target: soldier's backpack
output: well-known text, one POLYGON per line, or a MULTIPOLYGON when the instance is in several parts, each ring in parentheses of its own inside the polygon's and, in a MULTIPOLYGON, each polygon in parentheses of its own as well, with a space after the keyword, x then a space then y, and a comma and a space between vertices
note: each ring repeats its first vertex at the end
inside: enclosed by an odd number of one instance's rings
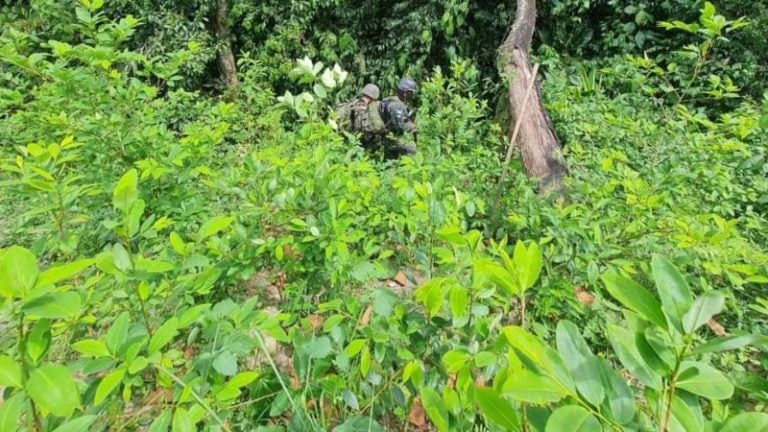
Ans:
POLYGON ((359 99, 351 101, 338 106, 335 110, 336 111, 337 123, 340 129, 353 132, 359 132, 367 134, 381 134, 386 132, 386 127, 380 113, 380 103, 376 100, 369 105, 359 99))

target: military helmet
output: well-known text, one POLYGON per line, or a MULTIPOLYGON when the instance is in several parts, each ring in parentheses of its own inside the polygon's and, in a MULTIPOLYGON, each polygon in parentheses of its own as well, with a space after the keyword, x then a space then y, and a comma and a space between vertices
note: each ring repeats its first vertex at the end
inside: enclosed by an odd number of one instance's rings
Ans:
POLYGON ((417 89, 417 84, 414 80, 409 77, 404 77, 400 82, 398 86, 398 90, 402 92, 411 92, 415 93, 417 89))
POLYGON ((374 84, 369 83, 364 86, 361 92, 362 95, 367 96, 375 100, 378 100, 380 95, 380 91, 379 87, 374 84))

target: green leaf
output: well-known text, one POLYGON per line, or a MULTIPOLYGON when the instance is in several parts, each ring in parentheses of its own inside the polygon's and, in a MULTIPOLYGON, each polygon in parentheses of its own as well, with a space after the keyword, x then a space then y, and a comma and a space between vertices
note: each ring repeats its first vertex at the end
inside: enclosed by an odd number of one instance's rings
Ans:
POLYGON ((346 420, 341 424, 337 426, 333 429, 333 432, 385 432, 381 425, 370 417, 354 416, 346 420))
POLYGON ((94 405, 100 405, 119 385, 124 377, 126 372, 123 367, 112 372, 104 377, 99 384, 96 390, 94 400, 94 405))
POLYGON ((683 391, 679 391, 672 397, 671 407, 672 419, 670 430, 693 431, 700 431, 704 430, 704 421, 700 406, 697 397, 683 391))
POLYGON ((475 357, 475 365, 480 368, 483 368, 494 364, 498 361, 497 355, 492 352, 488 351, 480 351, 475 357))
POLYGON ((601 365, 598 359, 594 357, 575 325, 568 321, 560 321, 557 326, 556 341, 558 351, 573 377, 577 390, 587 401, 594 405, 600 405, 605 397, 605 393, 601 380, 601 365))
POLYGON ((42 358, 47 352, 50 346, 52 338, 50 330, 50 319, 41 319, 37 321, 28 335, 26 343, 26 350, 28 356, 34 365, 37 365, 42 358))
POLYGON ((468 293, 467 289, 458 285, 453 287, 450 294, 450 307, 453 317, 457 318, 461 318, 466 316, 468 311, 469 302, 468 297, 468 293))
POLYGON ((333 428, 333 432, 384 432, 384 430, 378 422, 369 417, 356 416, 354 417, 350 417, 341 424, 333 428))
POLYGON ((327 357, 332 354, 332 349, 331 342, 330 338, 324 336, 322 337, 314 337, 308 342, 302 346, 302 351, 308 355, 312 359, 321 359, 327 357))
POLYGON ((662 383, 660 375, 653 371, 645 361, 639 351, 635 342, 635 335, 628 331, 618 326, 612 324, 608 324, 607 329, 607 335, 613 349, 623 366, 634 376, 645 385, 656 390, 661 390, 662 383))
POLYGON ((186 256, 186 245, 185 243, 178 233, 174 231, 169 236, 169 240, 171 245, 175 252, 182 256, 186 256))
POLYGON ((66 264, 49 268, 41 273, 37 281, 36 286, 52 285, 64 280, 70 279, 95 263, 95 259, 85 259, 66 264))
POLYGON ((197 234, 197 240, 201 241, 225 229, 234 221, 234 217, 228 217, 218 216, 220 217, 215 217, 208 221, 202 226, 197 234))
POLYGON ((246 371, 238 374, 229 380, 226 385, 229 387, 237 388, 241 388, 246 386, 256 380, 260 376, 259 372, 253 371, 246 371))
POLYGON ((658 343, 654 346, 648 340, 649 333, 647 328, 645 333, 639 332, 635 333, 635 346, 643 359, 655 373, 660 375, 665 376, 671 373, 674 361, 674 358, 667 358, 672 354, 669 348, 658 343))
POLYGON ((442 362, 446 365, 447 371, 450 373, 456 373, 462 369, 471 359, 471 357, 468 353, 456 350, 452 350, 445 353, 442 358, 442 362))
POLYGON ((489 260, 477 260, 474 264, 475 273, 486 277, 495 284, 501 287, 510 294, 516 296, 520 294, 520 289, 517 284, 513 275, 505 268, 489 260))
POLYGON ((17 392, 10 398, 4 401, 0 406, 0 431, 5 432, 10 432, 22 430, 18 428, 19 421, 22 416, 22 412, 27 401, 27 400, 23 392, 17 392))
POLYGON ((352 358, 358 354, 365 346, 368 340, 364 339, 356 339, 349 342, 348 346, 344 350, 346 357, 352 358))
POLYGON ((681 364, 679 377, 682 377, 675 383, 675 387, 689 391, 691 393, 713 400, 722 400, 730 398, 733 394, 734 388, 728 379, 723 373, 712 367, 703 363, 686 361, 681 364))
POLYGON ((108 330, 104 339, 106 345, 111 353, 118 356, 120 349, 127 339, 130 323, 127 311, 118 316, 112 324, 109 330, 108 330))
POLYGON ((169 410, 164 410, 150 425, 147 432, 167 432, 169 427, 171 426, 172 416, 172 412, 169 410))
POLYGON ((514 408, 491 388, 475 388, 475 401, 479 408, 482 415, 489 420, 504 428, 505 431, 513 431, 520 430, 520 425, 514 408))
POLYGON ((761 412, 743 412, 727 420, 725 424, 719 432, 768 432, 768 414, 761 412))
POLYGON ((546 351, 545 347, 537 338, 520 327, 516 326, 502 328, 502 332, 511 346, 530 360, 535 365, 549 372, 554 372, 554 366, 546 351))
POLYGON ((130 255, 123 245, 119 243, 114 243, 112 251, 114 264, 119 270, 124 272, 132 268, 131 256, 130 255))
POLYGON ((197 429, 193 420, 189 412, 182 408, 177 407, 173 417, 172 428, 172 432, 197 432, 197 429))
POLYGON ((542 266, 542 256, 538 244, 534 242, 526 249, 522 241, 517 242, 513 255, 513 259, 522 289, 525 290, 533 286, 538 279, 542 266))
POLYGON ((711 291, 699 296, 693 303, 691 308, 682 318, 682 323, 683 329, 686 334, 691 334, 701 326, 705 324, 715 315, 721 312, 725 304, 725 298, 723 294, 719 292, 711 291))
POLYGON ((509 396, 518 401, 527 402, 537 404, 543 404, 556 402, 568 395, 567 391, 552 379, 535 373, 529 370, 515 371, 509 376, 503 387, 504 394, 509 396))
POLYGON ((682 276, 674 265, 667 259, 659 255, 654 255, 652 259, 652 272, 661 301, 663 311, 670 323, 680 331, 682 331, 681 323, 683 315, 689 310, 693 302, 693 297, 689 287, 682 276))
POLYGON ((72 345, 72 348, 76 351, 87 356, 96 357, 110 357, 111 355, 109 350, 104 342, 100 340, 89 339, 85 339, 77 342, 72 345))
POLYGON ((46 365, 34 370, 31 374, 28 382, 26 386, 26 391, 38 407, 57 416, 65 417, 69 418, 80 405, 80 396, 76 385, 68 369, 62 366, 46 365))
POLYGON ((129 210, 138 198, 138 174, 136 169, 131 169, 123 175, 116 185, 113 191, 113 205, 115 208, 124 212, 129 210))
POLYGON ((768 336, 760 335, 741 335, 737 336, 728 336, 716 338, 696 347, 691 351, 691 355, 698 355, 706 353, 726 351, 736 349, 761 342, 768 343, 768 336))
POLYGON ((545 432, 597 432, 602 430, 600 423, 591 413, 581 406, 568 405, 559 408, 554 411, 547 422, 545 432))
POLYGON ((606 400, 608 408, 607 413, 613 418, 620 423, 626 425, 631 423, 635 416, 635 405, 634 396, 626 380, 619 376, 617 372, 613 370, 605 359, 599 359, 603 377, 603 383, 607 396, 606 400))
POLYGON ((143 356, 138 356, 131 362, 128 371, 129 374, 134 375, 139 372, 143 370, 147 367, 149 363, 147 358, 143 356))
POLYGON ((603 276, 603 280, 609 293, 624 306, 639 314, 642 318, 663 328, 667 329, 667 324, 658 302, 649 291, 631 279, 621 276, 616 273, 609 273, 603 276))
POLYGON ((79 432, 88 431, 91 424, 96 420, 97 416, 95 415, 85 415, 69 421, 56 428, 53 432, 79 432))
POLYGON ((38 274, 37 262, 35 256, 27 249, 18 246, 14 246, 7 249, 0 258, 0 295, 9 298, 26 296, 26 293, 35 286, 35 282, 38 274))
POLYGON ((22 372, 21 367, 14 359, 7 355, 0 355, 0 387, 22 387, 22 372))
POLYGON ((224 351, 217 355, 213 362, 213 366, 215 370, 225 376, 234 376, 238 372, 237 360, 235 356, 229 351, 224 351))
POLYGON ((449 418, 448 411, 442 399, 435 390, 425 387, 420 390, 420 392, 423 406, 427 415, 439 432, 448 432, 449 428, 449 418))
POLYGON ((178 332, 178 319, 174 317, 164 323, 157 329, 152 337, 151 337, 148 348, 148 353, 151 355, 157 352, 174 339, 178 332))
POLYGON ((79 314, 82 306, 81 298, 79 294, 69 290, 68 292, 47 294, 33 299, 25 304, 22 309, 26 314, 37 316, 42 318, 59 319, 71 318, 79 314))

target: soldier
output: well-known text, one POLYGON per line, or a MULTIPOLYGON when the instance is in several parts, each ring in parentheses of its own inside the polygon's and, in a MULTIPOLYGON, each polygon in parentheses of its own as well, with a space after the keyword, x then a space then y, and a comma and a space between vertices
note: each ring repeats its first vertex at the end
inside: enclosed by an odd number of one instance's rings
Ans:
POLYGON ((414 139, 417 140, 417 127, 414 121, 415 114, 412 110, 409 105, 414 99, 417 88, 417 83, 409 77, 405 77, 400 82, 397 89, 396 95, 388 97, 379 104, 379 112, 387 131, 393 136, 383 136, 382 138, 385 154, 388 158, 397 157, 406 154, 411 155, 416 153, 416 147, 411 144, 403 143, 400 139, 403 134, 410 133, 414 135, 414 139))
POLYGON ((345 103, 335 109, 339 128, 349 132, 365 132, 371 129, 369 118, 369 108, 372 104, 378 110, 378 101, 380 94, 379 88, 375 85, 369 83, 364 86, 358 99, 345 103))

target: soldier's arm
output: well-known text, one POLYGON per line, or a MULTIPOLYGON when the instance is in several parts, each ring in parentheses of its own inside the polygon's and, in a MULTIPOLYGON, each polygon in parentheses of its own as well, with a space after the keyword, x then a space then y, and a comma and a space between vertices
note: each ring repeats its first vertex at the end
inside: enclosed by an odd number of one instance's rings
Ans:
POLYGON ((411 133, 416 132, 417 128, 414 122, 411 118, 409 114, 407 106, 403 104, 395 104, 392 108, 392 118, 394 125, 398 132, 403 133, 411 133))

